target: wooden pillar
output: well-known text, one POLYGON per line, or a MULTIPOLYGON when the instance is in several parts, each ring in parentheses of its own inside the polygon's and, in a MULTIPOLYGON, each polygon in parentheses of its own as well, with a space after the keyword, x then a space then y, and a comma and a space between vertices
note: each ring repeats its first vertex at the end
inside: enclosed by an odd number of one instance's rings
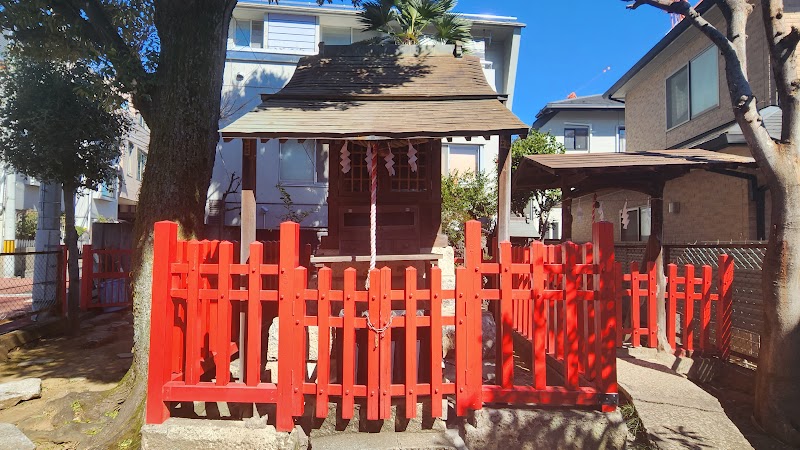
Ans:
POLYGON ((511 165, 512 159, 510 154, 511 142, 511 135, 500 135, 500 139, 498 163, 498 214, 497 233, 498 243, 506 241, 510 241, 511 187, 511 165))
MULTIPOLYGON (((561 241, 568 241, 572 239, 573 218, 571 209, 572 205, 572 198, 568 197, 562 197, 562 207, 561 211, 562 215, 562 226, 561 241)), ((567 191, 566 189, 562 189, 562 194, 567 191)))
MULTIPOLYGON (((664 205, 663 196, 665 182, 657 181, 650 191, 651 223, 651 233, 648 239, 643 262, 643 267, 647 267, 648 262, 655 262, 656 273, 657 295, 656 301, 657 309, 657 347, 659 351, 672 352, 666 333, 666 280, 663 241, 664 215, 664 205)), ((654 326, 648 322, 648 327, 654 326)))
POLYGON ((242 177, 241 200, 241 217, 240 262, 245 263, 249 257, 249 247, 251 243, 256 241, 256 200, 255 196, 256 184, 256 173, 257 143, 257 139, 242 139, 242 177))

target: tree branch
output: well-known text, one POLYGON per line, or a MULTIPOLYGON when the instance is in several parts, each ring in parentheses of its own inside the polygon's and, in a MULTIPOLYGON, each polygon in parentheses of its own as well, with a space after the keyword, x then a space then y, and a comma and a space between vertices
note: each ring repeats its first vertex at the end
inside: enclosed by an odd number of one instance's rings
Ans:
POLYGON ((149 116, 152 92, 148 92, 150 74, 146 71, 137 50, 128 45, 119 33, 109 17, 102 4, 97 0, 52 0, 53 10, 64 17, 95 45, 106 50, 104 53, 113 66, 119 81, 132 96, 136 106, 145 117, 149 116))
MULTIPOLYGON (((686 11, 692 7, 689 2, 685 0, 637 0, 627 5, 627 9, 634 10, 643 5, 647 5, 655 7, 669 13, 676 14, 686 15, 686 11)), ((621 0, 626 2, 630 2, 630 0, 621 0)))

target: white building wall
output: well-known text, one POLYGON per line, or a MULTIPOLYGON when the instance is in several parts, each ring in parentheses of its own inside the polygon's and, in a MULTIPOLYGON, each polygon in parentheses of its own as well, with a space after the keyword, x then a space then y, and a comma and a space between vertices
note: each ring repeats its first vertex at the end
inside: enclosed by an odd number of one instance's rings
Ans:
MULTIPOLYGON (((602 110, 600 111, 560 111, 539 130, 543 132, 547 132, 555 136, 560 143, 564 144, 564 129, 574 126, 589 126, 589 153, 615 152, 619 150, 618 132, 620 127, 624 127, 624 110, 602 110)), ((579 152, 571 150, 567 153, 579 152)))

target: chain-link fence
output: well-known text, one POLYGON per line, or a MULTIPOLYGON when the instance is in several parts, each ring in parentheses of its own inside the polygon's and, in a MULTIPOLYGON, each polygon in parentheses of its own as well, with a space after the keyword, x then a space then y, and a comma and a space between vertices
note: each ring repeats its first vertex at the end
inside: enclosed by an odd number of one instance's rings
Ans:
POLYGON ((0 324, 25 317, 35 313, 54 309, 59 307, 63 295, 64 277, 63 263, 64 256, 61 251, 49 251, 47 252, 28 252, 0 253, 0 324))

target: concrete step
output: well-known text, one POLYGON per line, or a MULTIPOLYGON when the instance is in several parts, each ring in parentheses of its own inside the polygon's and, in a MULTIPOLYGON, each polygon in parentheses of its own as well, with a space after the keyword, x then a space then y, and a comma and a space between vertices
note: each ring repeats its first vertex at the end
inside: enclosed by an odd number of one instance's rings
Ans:
POLYGON ((359 450, 363 449, 386 450, 404 450, 408 449, 423 450, 452 450, 467 449, 455 429, 447 432, 423 432, 413 433, 409 432, 397 433, 368 433, 331 435, 311 438, 310 442, 312 450, 359 450))

